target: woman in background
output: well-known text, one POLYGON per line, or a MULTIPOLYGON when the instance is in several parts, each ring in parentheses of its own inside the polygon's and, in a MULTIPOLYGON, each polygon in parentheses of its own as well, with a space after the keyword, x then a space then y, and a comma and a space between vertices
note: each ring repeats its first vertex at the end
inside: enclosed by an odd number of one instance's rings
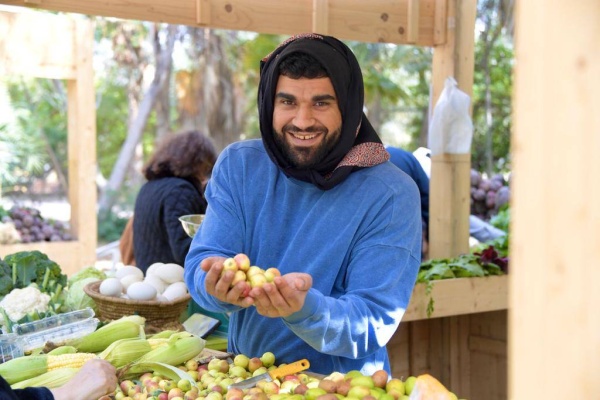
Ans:
POLYGON ((217 156, 214 146, 210 139, 198 131, 194 130, 168 136, 159 146, 143 168, 143 173, 147 181, 141 188, 135 202, 133 225, 133 249, 136 266, 144 271, 152 264, 156 262, 183 264, 192 240, 185 232, 178 218, 184 215, 205 213, 207 204, 203 194, 205 186, 209 178, 217 156))

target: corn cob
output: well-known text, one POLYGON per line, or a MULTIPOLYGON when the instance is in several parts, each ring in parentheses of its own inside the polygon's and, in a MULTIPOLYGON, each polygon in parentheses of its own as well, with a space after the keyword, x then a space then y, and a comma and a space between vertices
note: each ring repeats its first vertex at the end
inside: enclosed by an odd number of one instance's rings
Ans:
POLYGON ((135 316, 128 316, 112 321, 106 325, 87 335, 82 338, 76 339, 73 342, 69 343, 77 348, 79 352, 99 353, 103 351, 114 342, 120 339, 131 338, 145 338, 144 329, 145 319, 144 317, 133 315, 135 316))
POLYGON ((108 346, 103 352, 99 354, 99 357, 110 362, 114 366, 117 368, 124 366, 129 363, 133 362, 152 350, 150 343, 144 339, 129 338, 127 339, 120 339, 108 346))
POLYGON ((47 357, 47 371, 52 371, 56 369, 65 368, 75 368, 80 369, 87 361, 99 357, 95 354, 91 353, 75 353, 73 354, 49 355, 47 357))
POLYGON ((18 382, 39 376, 47 372, 63 368, 75 368, 80 369, 87 360, 98 357, 94 354, 86 353, 78 353, 74 354, 50 355, 42 355, 19 357, 11 360, 0 365, 0 375, 11 385, 18 382))
POLYGON ((12 389, 22 389, 28 387, 40 387, 55 388, 63 385, 69 381, 81 368, 60 368, 42 374, 29 379, 23 380, 12 385, 11 386, 12 389))
POLYGON ((149 352, 133 363, 131 367, 128 371, 130 373, 138 373, 147 372, 144 363, 153 362, 163 363, 168 365, 177 366, 191 359, 199 354, 204 348, 205 341, 199 337, 192 335, 187 332, 182 332, 171 335, 169 339, 169 343, 165 345, 160 346, 149 352))

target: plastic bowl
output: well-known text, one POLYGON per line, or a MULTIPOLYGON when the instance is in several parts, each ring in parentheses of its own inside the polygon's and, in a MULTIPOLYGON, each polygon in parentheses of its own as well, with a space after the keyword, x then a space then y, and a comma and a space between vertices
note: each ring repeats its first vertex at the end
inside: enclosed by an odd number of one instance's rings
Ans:
POLYGON ((194 214, 190 215, 185 215, 178 218, 182 224, 183 228, 188 235, 188 236, 193 238, 203 220, 205 216, 204 214, 194 214))

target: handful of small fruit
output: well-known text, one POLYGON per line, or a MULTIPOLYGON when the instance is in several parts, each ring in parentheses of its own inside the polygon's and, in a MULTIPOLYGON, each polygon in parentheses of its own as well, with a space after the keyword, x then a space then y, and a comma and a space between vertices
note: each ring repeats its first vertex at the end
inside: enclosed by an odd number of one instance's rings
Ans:
POLYGON ((282 276, 278 268, 272 267, 265 269, 251 264, 249 257, 245 253, 240 253, 235 256, 228 258, 224 261, 222 273, 223 274, 227 271, 234 271, 234 278, 231 284, 232 287, 239 282, 244 281, 248 282, 251 287, 260 287, 266 283, 272 282, 278 276, 282 276))

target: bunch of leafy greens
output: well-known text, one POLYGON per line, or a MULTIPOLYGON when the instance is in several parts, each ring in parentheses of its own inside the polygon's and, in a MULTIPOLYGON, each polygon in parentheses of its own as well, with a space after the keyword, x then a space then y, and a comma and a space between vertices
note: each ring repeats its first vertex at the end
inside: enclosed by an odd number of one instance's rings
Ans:
POLYGON ((13 287, 18 288, 23 288, 33 283, 35 283, 41 291, 53 295, 56 291, 60 291, 66 286, 67 280, 67 276, 63 274, 59 265, 55 262, 49 259, 47 255, 39 251, 35 250, 33 251, 23 251, 8 255, 4 259, 5 263, 11 267, 11 274, 13 287))
POLYGON ((434 301, 431 292, 433 286, 432 282, 436 280, 457 278, 474 277, 481 277, 497 275, 502 275, 508 273, 508 267, 509 263, 508 252, 509 235, 505 235, 491 241, 475 246, 469 254, 464 254, 454 258, 440 259, 432 259, 422 262, 417 277, 417 282, 423 283, 427 283, 426 292, 430 297, 427 307, 427 315, 430 317, 434 310, 434 301))
POLYGON ((13 289, 12 275, 12 271, 10 266, 4 261, 0 258, 0 300, 13 289))

